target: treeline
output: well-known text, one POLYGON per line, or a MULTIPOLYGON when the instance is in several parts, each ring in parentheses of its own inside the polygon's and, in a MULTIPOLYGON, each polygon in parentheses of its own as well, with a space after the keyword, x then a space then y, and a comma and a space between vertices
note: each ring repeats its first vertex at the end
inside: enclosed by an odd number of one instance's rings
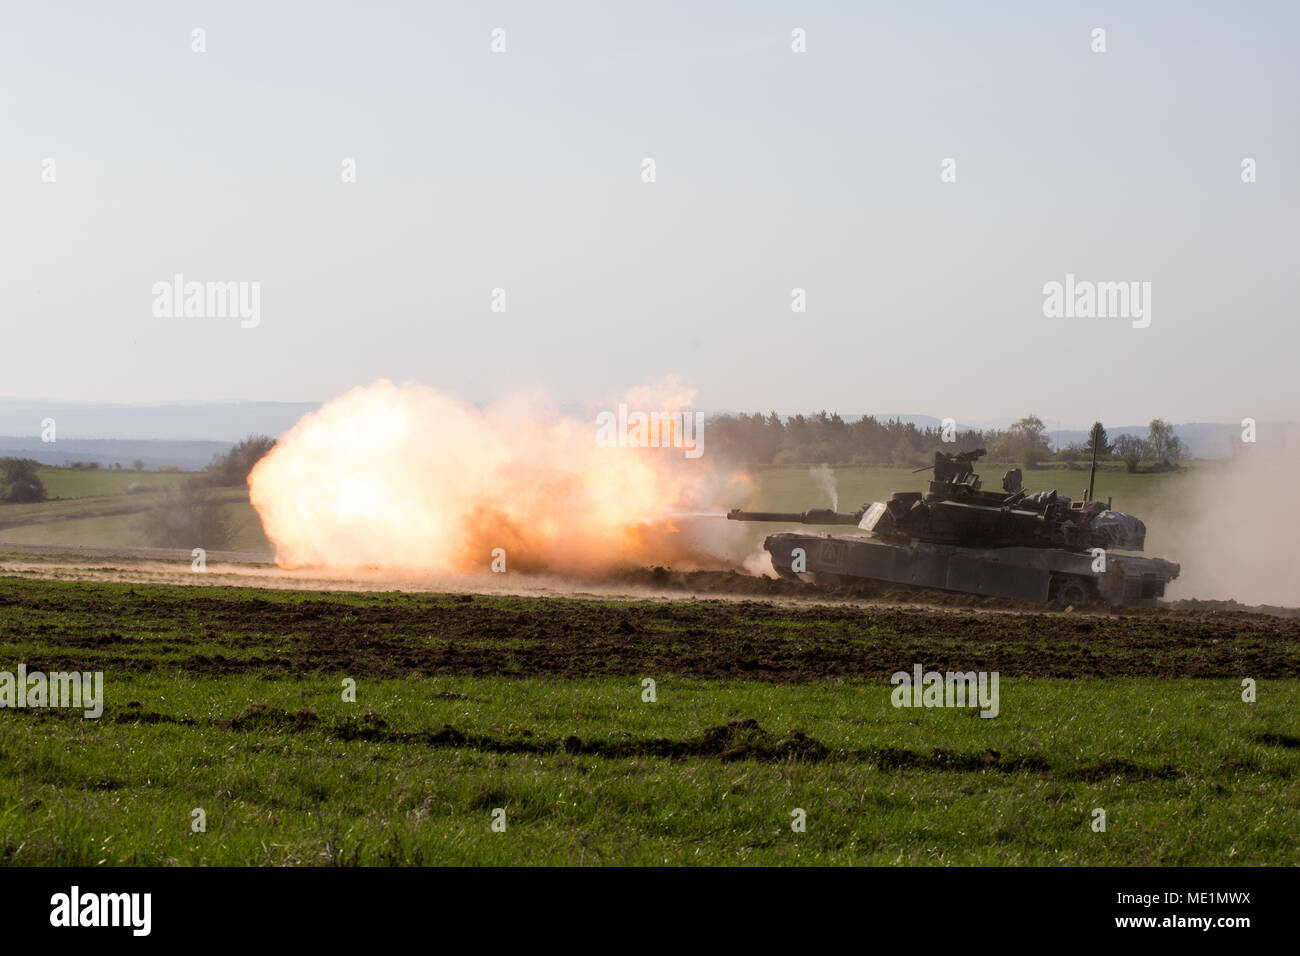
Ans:
POLYGON ((984 446, 985 434, 974 429, 957 433, 955 443, 945 443, 940 429, 892 420, 884 422, 869 416, 848 423, 839 415, 822 411, 813 415, 795 415, 782 418, 775 413, 761 414, 715 415, 708 421, 707 446, 709 453, 743 465, 820 464, 904 465, 916 467, 930 463, 937 448, 965 450, 984 446))
MULTIPOLYGON (((965 429, 946 436, 939 427, 923 427, 893 419, 884 421, 870 416, 847 422, 839 415, 822 411, 812 415, 719 414, 709 419, 707 443, 710 453, 746 466, 800 464, 925 466, 932 463, 935 450, 950 452, 986 448, 989 462, 1025 464, 1030 469, 1048 461, 1075 461, 1091 457, 1092 440, 1053 450, 1043 420, 1031 414, 1005 429, 965 429)), ((1097 437, 1099 458, 1124 460, 1129 470, 1136 471, 1140 462, 1147 461, 1158 467, 1170 467, 1186 454, 1170 423, 1155 418, 1146 441, 1126 434, 1111 442, 1102 423, 1094 423, 1090 435, 1097 437)))

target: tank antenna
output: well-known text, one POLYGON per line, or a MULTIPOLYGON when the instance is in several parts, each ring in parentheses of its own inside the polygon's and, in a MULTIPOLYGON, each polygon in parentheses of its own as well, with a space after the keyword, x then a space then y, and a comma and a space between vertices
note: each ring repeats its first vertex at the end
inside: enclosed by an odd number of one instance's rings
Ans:
POLYGON ((1100 435, 1100 430, 1094 426, 1093 433, 1092 462, 1087 496, 1085 501, 1092 502, 1094 493, 1095 478, 1097 462, 1098 442, 1100 435))

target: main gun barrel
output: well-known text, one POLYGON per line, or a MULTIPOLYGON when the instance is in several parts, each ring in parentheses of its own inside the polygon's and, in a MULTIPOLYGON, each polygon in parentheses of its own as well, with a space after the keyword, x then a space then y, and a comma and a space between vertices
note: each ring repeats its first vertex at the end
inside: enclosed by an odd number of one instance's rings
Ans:
POLYGON ((794 523, 816 525, 858 525, 862 518, 864 512, 850 513, 841 513, 828 509, 815 509, 800 513, 756 512, 733 509, 727 515, 728 520, 794 523))

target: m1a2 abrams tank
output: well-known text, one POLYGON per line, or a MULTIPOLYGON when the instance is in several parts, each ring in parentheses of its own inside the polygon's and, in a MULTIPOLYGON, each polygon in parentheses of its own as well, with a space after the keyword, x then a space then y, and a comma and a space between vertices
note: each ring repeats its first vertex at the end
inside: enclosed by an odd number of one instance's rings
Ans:
POLYGON ((1145 523, 1092 499, 1095 468, 1083 501, 1073 501, 1052 491, 1029 494, 1022 488, 1019 468, 1005 473, 1002 493, 984 491, 972 465, 985 454, 983 448, 954 455, 936 452, 928 493, 900 492, 851 514, 818 509, 802 513, 730 511, 728 519, 818 525, 854 525, 856 533, 826 534, 781 532, 769 535, 764 542, 775 569, 782 577, 836 584, 865 580, 1027 600, 1068 604, 1096 601, 1127 605, 1151 604, 1164 595, 1165 584, 1179 575, 1179 565, 1162 559, 1132 555, 1145 547, 1145 523))

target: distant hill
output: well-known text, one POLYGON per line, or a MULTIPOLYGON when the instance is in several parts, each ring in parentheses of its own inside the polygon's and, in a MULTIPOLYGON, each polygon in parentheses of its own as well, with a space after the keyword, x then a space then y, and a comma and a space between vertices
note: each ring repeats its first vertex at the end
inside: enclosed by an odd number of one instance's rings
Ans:
MULTIPOLYGON (((139 457, 150 469, 167 464, 187 470, 204 468, 214 455, 221 454, 249 434, 260 433, 278 437, 291 428, 302 416, 319 408, 322 403, 248 402, 145 404, 103 404, 0 399, 0 435, 19 436, 0 439, 0 455, 21 455, 49 464, 64 464, 70 461, 95 461, 106 467, 118 461, 125 467, 139 457), (47 418, 55 418, 58 442, 52 445, 40 442, 41 422, 47 418)), ((1227 455, 1241 439, 1239 423, 1188 423, 1175 426, 1175 434, 1184 442, 1193 458, 1212 458, 1227 455)), ((1300 441, 1300 424, 1292 422, 1259 422, 1259 441, 1278 436, 1290 441, 1300 441)), ((940 428, 943 419, 935 416, 905 413, 869 413, 882 422, 894 419, 923 428, 940 428)), ((1087 427, 1055 429, 1047 421, 1049 438, 1055 447, 1087 442, 1087 427)), ((1005 428, 1011 420, 958 422, 958 430, 1005 428)), ((1107 426, 1112 439, 1124 433, 1146 438, 1148 425, 1107 426)), ((841 414, 847 422, 863 418, 862 414, 841 414)), ((588 413, 565 409, 580 418, 588 413)))
POLYGON ((0 435, 33 436, 39 441, 44 418, 55 419, 58 445, 72 439, 111 439, 237 442, 253 432, 279 436, 293 426, 303 415, 320 407, 320 403, 292 403, 270 402, 162 404, 107 404, 0 400, 0 435))
POLYGON ((164 466, 174 466, 184 471, 195 471, 205 469, 215 456, 227 453, 235 442, 95 439, 59 439, 54 443, 42 443, 38 437, 0 437, 0 457, 29 458, 48 465, 65 465, 76 461, 95 462, 105 469, 117 464, 129 469, 138 458, 149 471, 164 466))

